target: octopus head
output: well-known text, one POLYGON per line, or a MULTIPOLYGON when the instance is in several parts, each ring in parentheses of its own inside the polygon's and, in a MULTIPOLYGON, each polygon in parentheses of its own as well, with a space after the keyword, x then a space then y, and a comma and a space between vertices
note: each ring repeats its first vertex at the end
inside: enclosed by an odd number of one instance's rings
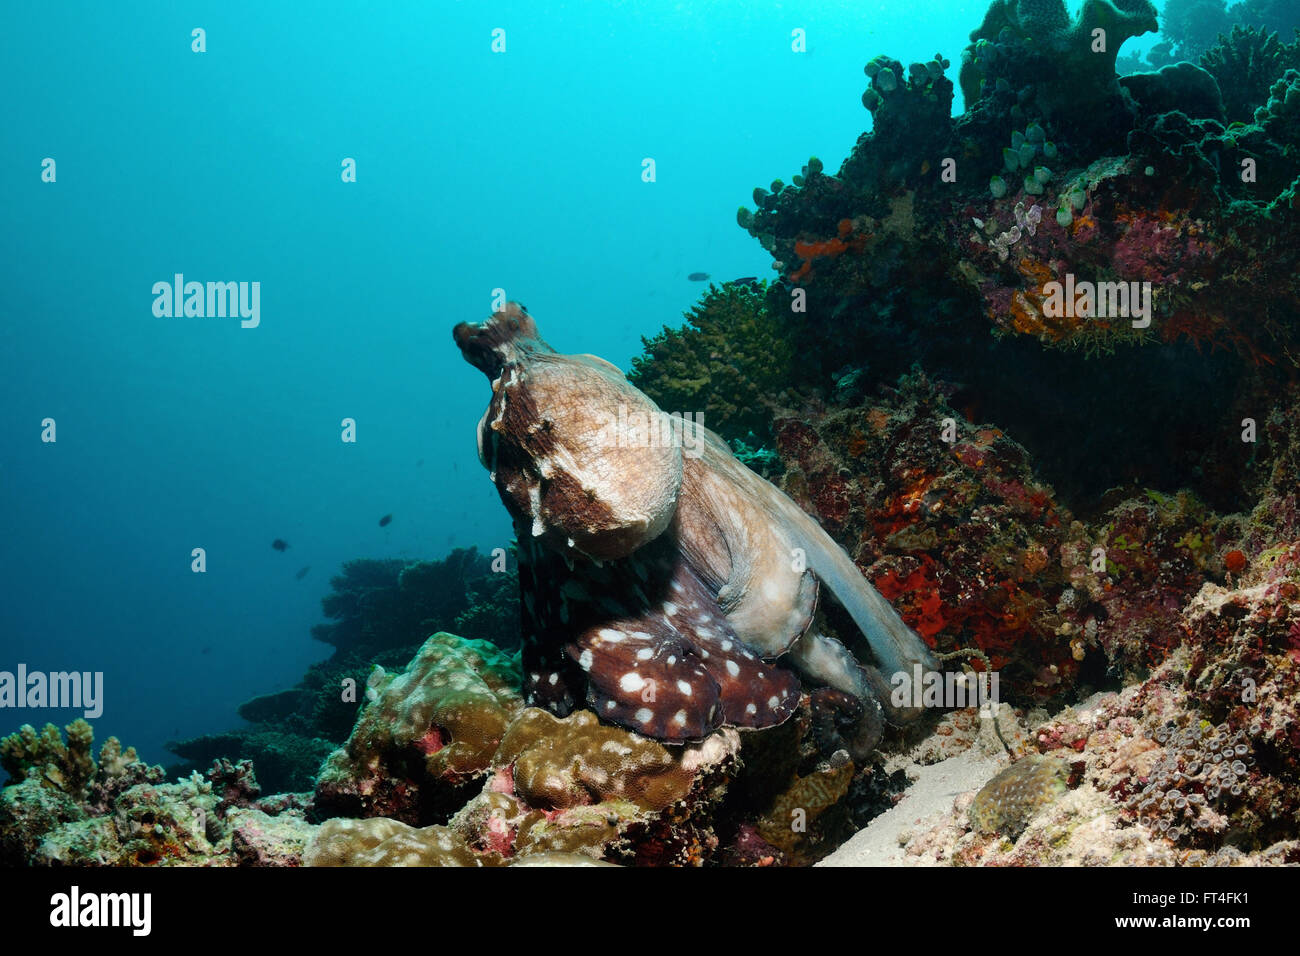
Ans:
POLYGON ((658 408, 614 366, 591 355, 560 355, 539 337, 536 324, 523 307, 512 302, 482 324, 460 323, 452 333, 466 360, 484 372, 492 382, 492 398, 478 429, 479 452, 514 520, 560 552, 573 551, 600 561, 625 557, 664 533, 674 516, 683 473, 682 448, 671 443, 645 441, 636 426, 658 415, 658 408))

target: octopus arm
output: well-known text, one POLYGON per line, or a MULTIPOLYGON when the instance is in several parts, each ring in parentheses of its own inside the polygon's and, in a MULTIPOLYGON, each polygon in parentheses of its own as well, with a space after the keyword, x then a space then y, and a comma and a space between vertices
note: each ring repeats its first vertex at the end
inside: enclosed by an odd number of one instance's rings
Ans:
MULTIPOLYGON (((850 615, 870 645, 880 670, 865 669, 865 676, 883 702, 889 701, 888 683, 880 674, 911 673, 913 666, 919 663, 924 670, 938 669, 931 651, 918 634, 905 623, 892 606, 866 579, 847 553, 809 516, 783 495, 783 519, 794 540, 805 549, 809 566, 850 615)), ((886 703, 890 718, 896 722, 905 722, 918 716, 917 710, 892 708, 886 703)), ((821 647, 821 659, 830 663, 840 657, 833 649, 821 647)), ((852 662, 852 657, 845 652, 842 659, 852 662)))

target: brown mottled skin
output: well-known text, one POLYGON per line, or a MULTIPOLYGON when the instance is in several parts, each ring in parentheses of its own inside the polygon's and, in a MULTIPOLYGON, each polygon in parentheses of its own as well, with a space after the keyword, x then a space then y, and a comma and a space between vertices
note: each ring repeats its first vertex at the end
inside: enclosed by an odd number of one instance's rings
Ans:
POLYGON ((888 683, 875 668, 862 668, 840 643, 809 630, 816 607, 819 576, 854 617, 886 673, 934 664, 927 649, 824 531, 781 492, 738 461, 720 438, 697 423, 668 418, 611 364, 591 355, 561 355, 541 340, 535 322, 521 306, 512 302, 481 325, 459 324, 453 334, 465 357, 492 380, 492 399, 478 429, 479 452, 517 526, 525 613, 525 673, 529 701, 563 714, 576 705, 578 694, 603 718, 671 743, 700 738, 722 724, 760 728, 786 720, 798 702, 798 680, 770 661, 783 656, 810 677, 852 694, 864 703, 865 749, 879 739, 881 704, 895 723, 915 717, 914 712, 888 707, 888 683), (651 441, 623 426, 638 415, 669 422, 668 440, 651 441))

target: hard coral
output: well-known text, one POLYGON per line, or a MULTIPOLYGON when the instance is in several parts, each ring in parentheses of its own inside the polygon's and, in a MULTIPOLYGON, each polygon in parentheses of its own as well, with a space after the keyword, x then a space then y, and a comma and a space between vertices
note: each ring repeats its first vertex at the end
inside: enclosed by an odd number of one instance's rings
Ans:
POLYGON ((1252 122, 1256 108, 1267 102, 1271 86, 1290 68, 1300 68, 1300 41, 1284 45, 1275 34, 1252 27, 1234 25, 1229 35, 1220 35, 1217 43, 1202 54, 1200 64, 1215 78, 1222 94, 1227 122, 1252 122))
POLYGON ((702 415, 702 424, 729 439, 745 439, 752 433, 761 439, 767 435, 770 418, 769 403, 789 377, 794 351, 778 317, 767 309, 764 287, 735 283, 713 286, 686 315, 687 325, 678 329, 667 329, 643 342, 645 355, 634 359, 628 379, 666 411, 702 415))
POLYGON ((971 33, 972 44, 964 53, 960 81, 968 108, 996 90, 996 80, 1001 79, 1017 90, 1027 82, 1036 83, 1035 100, 1049 118, 1058 113, 1100 108, 1118 95, 1114 62, 1125 40, 1157 29, 1156 10, 1148 0, 1086 0, 1073 24, 1069 20, 1063 0, 993 0, 980 27, 971 33))
POLYGON ((469 849, 455 832, 443 826, 416 828, 392 819, 374 818, 362 820, 333 819, 324 823, 304 854, 304 866, 483 866, 504 865, 504 860, 497 854, 478 854, 469 849))
POLYGON ((602 724, 589 711, 579 711, 561 720, 538 708, 528 708, 511 723, 492 762, 497 766, 512 765, 515 791, 530 807, 560 809, 615 799, 653 810, 659 810, 684 797, 694 776, 660 744, 602 724))
POLYGON ((986 834, 1000 834, 1014 840, 1023 832, 1031 817, 1066 792, 1069 774, 1068 765, 1057 759, 1030 755, 1021 759, 998 774, 979 791, 969 809, 969 816, 976 829, 986 834))
POLYGON ((587 710, 560 719, 536 708, 520 708, 513 687, 519 680, 512 663, 476 642, 435 634, 401 677, 378 683, 350 744, 326 766, 315 799, 316 814, 347 812, 372 817, 375 821, 326 822, 307 862, 389 863, 415 859, 441 865, 485 865, 543 853, 564 852, 624 862, 698 864, 712 856, 718 845, 711 821, 739 764, 739 736, 729 729, 696 743, 670 749, 638 735, 602 724, 587 710), (449 730, 447 746, 426 755, 419 744, 432 726, 449 730), (432 771, 426 760, 457 744, 461 749, 456 759, 432 771), (506 726, 484 717, 495 701, 506 726), (437 816, 444 824, 416 829, 437 816), (490 694, 485 689, 504 680, 507 685, 490 694), (461 722, 452 722, 449 712, 457 711, 461 722), (399 748, 398 739, 417 743, 399 748), (381 738, 386 725, 396 730, 381 738))
POLYGON ((105 779, 126 773, 130 764, 139 763, 134 747, 123 752, 119 741, 111 736, 101 748, 99 765, 92 754, 93 730, 89 722, 79 718, 66 726, 67 740, 66 745, 56 726, 47 723, 39 735, 31 725, 23 725, 19 730, 0 741, 0 763, 9 775, 11 784, 33 776, 44 786, 59 790, 78 800, 84 796, 102 767, 102 775, 105 779))
POLYGON ((842 801, 848 792, 856 769, 847 752, 840 751, 805 775, 794 777, 789 786, 777 796, 769 810, 758 822, 757 833, 766 844, 781 850, 781 861, 787 865, 807 865, 825 853, 825 833, 818 828, 818 818, 842 801))
POLYGON ((329 758, 317 784, 316 809, 323 815, 388 816, 420 822, 454 808, 464 797, 463 788, 486 774, 492 757, 511 719, 523 707, 517 658, 510 657, 486 642, 466 640, 441 632, 429 638, 402 675, 390 678, 377 671, 370 691, 373 698, 364 709, 347 743, 329 758))

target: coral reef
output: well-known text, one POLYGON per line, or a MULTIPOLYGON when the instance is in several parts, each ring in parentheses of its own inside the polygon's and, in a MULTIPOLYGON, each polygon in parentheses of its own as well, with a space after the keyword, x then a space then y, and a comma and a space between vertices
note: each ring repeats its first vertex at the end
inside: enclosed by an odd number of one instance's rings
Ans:
POLYGON ((698 864, 718 846, 710 820, 738 766, 739 738, 727 730, 697 744, 670 750, 658 743, 601 723, 590 711, 577 711, 562 719, 537 708, 521 708, 517 666, 480 643, 442 634, 431 637, 404 675, 389 680, 366 707, 348 747, 338 752, 323 772, 314 803, 314 813, 371 817, 326 820, 309 850, 306 862, 316 865, 387 865, 395 862, 444 865, 497 865, 518 857, 563 852, 623 862, 698 864))
MULTIPOLYGON (((332 593, 322 600, 323 613, 333 621, 312 628, 312 638, 330 644, 340 652, 363 648, 370 653, 391 648, 410 649, 435 630, 453 628, 459 616, 471 610, 470 586, 491 575, 489 559, 472 549, 455 548, 446 558, 438 561, 417 561, 360 559, 344 563, 342 573, 331 579, 332 593)), ((508 646, 510 633, 490 636, 508 646)))
MULTIPOLYGON (((430 775, 420 761, 391 749, 354 758, 341 750, 322 776, 312 813, 317 817, 345 810, 349 815, 323 821, 304 856, 308 865, 500 865, 538 858, 538 865, 575 858, 638 865, 800 865, 818 860, 851 831, 853 808, 888 805, 899 784, 877 774, 874 763, 859 767, 849 758, 841 732, 856 726, 853 697, 824 689, 802 696, 794 718, 769 734, 745 738, 727 728, 697 743, 671 747, 599 721, 591 711, 579 710, 562 719, 538 708, 514 709, 494 751, 475 763, 480 773, 430 775), (357 804, 346 805, 357 793, 369 800, 356 819, 357 804)), ((365 739, 365 728, 390 723, 404 728, 403 737, 445 737, 434 716, 447 708, 452 685, 477 688, 477 682, 519 678, 471 642, 436 634, 408 668, 405 686, 390 678, 364 709, 355 739, 365 739), (435 671, 457 675, 436 686, 435 671)), ((479 732, 481 727, 466 725, 464 734, 479 732)))
POLYGON ((961 794, 949 809, 924 821, 905 836, 902 862, 972 865, 1278 865, 1300 861, 1297 743, 1300 739, 1300 647, 1294 611, 1300 592, 1300 540, 1259 553, 1231 588, 1208 582, 1180 611, 1178 626, 1184 641, 1145 679, 1116 692, 1103 692, 1032 723, 1019 749, 1025 755, 974 793, 961 794))
POLYGON ((1276 865, 1300 863, 1300 161, 1300 42, 1285 42, 1296 8, 1269 0, 1169 0, 1164 39, 1140 72, 1115 76, 1121 44, 1156 27, 1148 0, 1087 0, 1073 21, 1061 0, 995 0, 964 53, 955 85, 944 57, 911 64, 873 57, 862 102, 872 122, 837 173, 813 156, 794 177, 757 190, 736 220, 773 258, 773 280, 712 285, 680 328, 649 338, 629 380, 598 358, 554 353, 517 304, 455 334, 464 356, 493 382, 479 449, 518 530, 518 575, 492 572, 472 549, 438 562, 351 562, 336 579, 316 636, 336 649, 296 687, 249 700, 239 711, 254 727, 175 745, 194 771, 172 784, 111 739, 92 760, 90 726, 23 728, 0 743, 11 784, 0 793, 0 863, 55 865, 667 865, 804 866, 827 859, 926 865, 1276 865), (1001 699, 976 709, 950 699, 920 707, 893 698, 894 679, 943 661, 954 689, 996 676, 1001 699), (731 441, 671 421, 660 442, 636 443, 600 413, 622 405, 649 423, 664 409, 700 412, 731 441), (950 115, 957 84, 966 110, 950 115))
POLYGON ((907 376, 880 401, 856 408, 832 411, 810 406, 777 419, 777 447, 788 464, 782 486, 843 543, 877 588, 932 647, 945 652, 964 646, 983 650, 1012 693, 1048 698, 1072 686, 1079 669, 1054 609, 1066 585, 1059 557, 1071 520, 1048 487, 1034 479, 1025 450, 994 428, 976 428, 950 406, 940 388, 924 375, 907 376))
MULTIPOLYGON (((249 761, 256 767, 269 792, 299 792, 310 790, 322 763, 334 750, 337 742, 319 737, 254 728, 206 735, 182 741, 168 742, 168 749, 182 759, 182 763, 169 769, 169 776, 184 776, 200 767, 206 767, 219 760, 249 761)), ((264 726, 274 721, 256 722, 264 726)))
POLYGON ((766 289, 770 310, 788 313, 787 334, 801 358, 787 387, 832 392, 850 365, 859 394, 908 372, 914 362, 938 379, 961 384, 963 402, 1022 443, 1066 501, 1085 511, 1109 488, 1121 484, 1173 489, 1183 482, 1222 511, 1249 506, 1240 476, 1251 449, 1230 442, 1227 422, 1239 422, 1300 363, 1295 182, 1300 176, 1284 76, 1270 76, 1271 94, 1259 88, 1278 51, 1252 52, 1255 35, 1239 31, 1207 55, 1208 71, 1186 63, 1119 81, 1110 64, 1125 37, 1154 27, 1154 11, 1146 2, 1088 3, 1072 23, 1059 2, 996 2, 974 35, 960 69, 967 110, 955 118, 925 111, 946 96, 943 59, 907 68, 885 56, 867 63, 871 86, 864 100, 875 121, 836 174, 810 162, 800 183, 756 195, 757 206, 741 223, 772 255, 778 279, 766 289), (1222 88, 1238 121, 1226 127, 1215 69, 1235 71, 1222 88), (1106 30, 1106 53, 1090 51, 1091 30, 1106 30), (1255 64, 1247 77, 1227 65, 1243 57, 1255 64))
POLYGON ((719 287, 713 285, 686 315, 687 325, 679 329, 664 328, 660 334, 643 340, 646 356, 635 359, 627 379, 665 410, 692 414, 722 437, 733 440, 756 436, 760 442, 767 436, 770 419, 769 402, 789 378, 793 352, 776 316, 767 309, 764 284, 725 283, 719 287))
POLYGON ((197 773, 175 783, 163 783, 163 768, 147 766, 137 759, 134 748, 123 749, 114 737, 101 746, 98 763, 89 755, 94 732, 84 720, 69 726, 67 745, 50 726, 39 737, 27 726, 6 741, 7 768, 24 770, 25 777, 0 791, 0 864, 49 866, 298 865, 309 831, 301 806, 289 796, 258 802, 259 788, 249 763, 216 762, 206 777, 197 773))

